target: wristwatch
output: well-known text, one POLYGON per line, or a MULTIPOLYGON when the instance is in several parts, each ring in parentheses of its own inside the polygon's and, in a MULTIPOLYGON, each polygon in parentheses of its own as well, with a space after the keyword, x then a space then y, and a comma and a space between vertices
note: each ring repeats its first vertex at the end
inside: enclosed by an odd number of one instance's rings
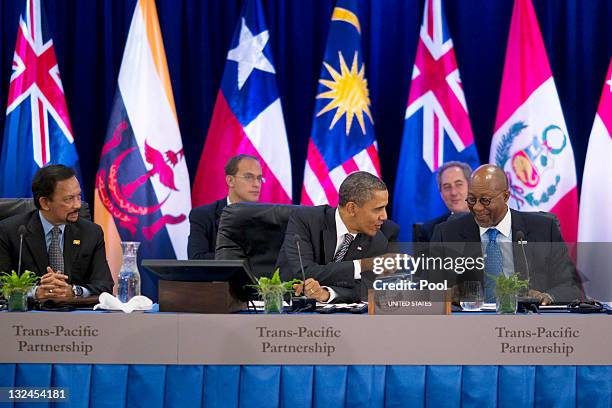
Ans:
POLYGON ((81 286, 77 285, 72 285, 72 287, 73 293, 75 297, 82 297, 83 295, 83 289, 81 286))

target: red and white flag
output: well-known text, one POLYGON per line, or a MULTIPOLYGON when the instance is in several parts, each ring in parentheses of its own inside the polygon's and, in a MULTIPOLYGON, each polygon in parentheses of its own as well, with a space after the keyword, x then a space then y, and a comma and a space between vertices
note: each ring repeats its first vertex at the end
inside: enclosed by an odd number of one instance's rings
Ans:
POLYGON ((578 258, 579 268, 584 278, 586 294, 599 300, 612 301, 612 275, 609 270, 612 260, 612 256, 608 250, 612 245, 612 191, 609 187, 612 170, 610 159, 612 155, 612 59, 611 59, 598 108, 590 136, 583 175, 581 194, 579 232, 578 237, 581 244, 578 249, 578 258))
POLYGON ((510 185, 511 196, 509 204, 512 208, 525 211, 545 211, 555 213, 560 221, 563 238, 568 242, 576 242, 578 213, 577 186, 574 154, 538 23, 531 0, 515 0, 509 35, 499 102, 489 161, 503 168, 507 175, 510 185))

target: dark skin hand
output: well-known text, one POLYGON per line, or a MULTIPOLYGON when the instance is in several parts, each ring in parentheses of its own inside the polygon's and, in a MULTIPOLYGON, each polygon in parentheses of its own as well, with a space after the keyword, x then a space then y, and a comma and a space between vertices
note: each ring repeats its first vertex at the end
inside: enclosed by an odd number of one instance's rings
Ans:
POLYGON ((71 285, 67 283, 68 278, 69 277, 62 273, 54 272, 51 267, 47 267, 47 273, 43 275, 38 286, 35 294, 35 298, 40 300, 51 299, 69 299, 74 298, 74 293, 71 285))

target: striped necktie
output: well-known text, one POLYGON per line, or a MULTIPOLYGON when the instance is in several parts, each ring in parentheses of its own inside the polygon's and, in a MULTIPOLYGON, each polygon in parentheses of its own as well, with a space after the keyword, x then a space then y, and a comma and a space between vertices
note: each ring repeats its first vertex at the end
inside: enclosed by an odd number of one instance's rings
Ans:
POLYGON ((336 253, 333 258, 333 262, 338 262, 342 261, 348 250, 350 245, 354 239, 354 237, 349 233, 344 234, 344 239, 341 245, 336 253))

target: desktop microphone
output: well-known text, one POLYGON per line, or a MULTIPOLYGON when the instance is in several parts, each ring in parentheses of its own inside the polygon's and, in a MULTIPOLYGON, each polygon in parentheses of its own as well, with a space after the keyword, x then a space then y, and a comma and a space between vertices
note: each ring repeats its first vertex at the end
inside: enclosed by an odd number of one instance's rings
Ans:
POLYGON ((18 232, 20 239, 19 249, 18 264, 18 268, 17 273, 19 276, 21 272, 22 254, 23 236, 27 233, 27 229, 24 225, 20 225, 18 228, 18 232))
POLYGON ((525 264, 527 280, 531 283, 530 279, 530 275, 528 263, 525 250, 525 246, 527 243, 526 239, 525 241, 525 236, 523 232, 523 231, 518 230, 516 234, 517 242, 520 245, 523 257, 525 264))
MULTIPOLYGON (((518 301, 519 305, 519 309, 526 311, 533 311, 539 313, 538 307, 540 303, 539 299, 534 297, 524 296, 519 296, 518 301)), ((525 246, 527 243, 523 231, 518 230, 516 234, 517 241, 518 245, 520 245, 526 270, 526 276, 529 283, 529 287, 531 287, 531 283, 529 267, 527 257, 526 258, 525 246)))
POLYGON ((305 291, 305 284, 306 278, 302 258, 300 246, 300 242, 301 238, 299 234, 295 234, 294 237, 300 263, 300 267, 303 280, 302 292, 302 296, 292 298, 292 310, 295 312, 316 311, 316 299, 312 299, 307 297, 305 291))

